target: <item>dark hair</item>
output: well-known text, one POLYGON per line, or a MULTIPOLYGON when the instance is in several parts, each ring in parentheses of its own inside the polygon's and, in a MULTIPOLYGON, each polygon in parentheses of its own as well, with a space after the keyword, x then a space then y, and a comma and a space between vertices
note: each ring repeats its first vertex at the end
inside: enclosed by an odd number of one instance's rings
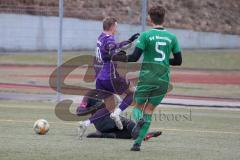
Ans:
POLYGON ((103 30, 106 31, 108 30, 117 22, 116 18, 112 17, 108 17, 104 19, 103 22, 103 30))
POLYGON ((149 11, 148 12, 149 15, 151 19, 154 24, 159 25, 163 24, 165 15, 165 11, 166 12, 164 7, 159 5, 151 7, 149 11))

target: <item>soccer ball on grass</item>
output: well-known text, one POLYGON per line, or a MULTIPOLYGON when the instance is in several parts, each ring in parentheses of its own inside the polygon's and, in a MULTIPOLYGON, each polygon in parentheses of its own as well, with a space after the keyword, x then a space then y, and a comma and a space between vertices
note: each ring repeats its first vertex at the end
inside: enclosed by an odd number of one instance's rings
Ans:
POLYGON ((34 124, 33 128, 36 134, 45 135, 49 130, 50 125, 49 124, 47 120, 43 119, 38 119, 40 120, 37 120, 34 124))

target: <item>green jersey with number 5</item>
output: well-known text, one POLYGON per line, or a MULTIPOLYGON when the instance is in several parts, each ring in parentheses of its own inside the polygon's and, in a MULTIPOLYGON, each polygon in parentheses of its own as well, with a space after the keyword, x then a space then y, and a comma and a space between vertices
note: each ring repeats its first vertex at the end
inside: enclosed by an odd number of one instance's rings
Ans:
POLYGON ((136 47, 143 50, 143 60, 138 81, 137 88, 134 95, 136 103, 143 104, 148 100, 148 102, 157 105, 161 102, 163 98, 169 90, 169 60, 172 53, 177 54, 181 52, 177 39, 175 35, 169 32, 164 29, 151 29, 141 34, 137 42, 136 47))
POLYGON ((171 56, 172 53, 177 54, 181 52, 178 41, 175 35, 162 28, 158 29, 154 28, 142 33, 139 38, 137 42, 136 47, 142 49, 143 51, 143 55, 144 55, 139 78, 139 81, 144 81, 147 83, 154 83, 154 81, 158 80, 162 80, 169 81, 169 60, 171 56))

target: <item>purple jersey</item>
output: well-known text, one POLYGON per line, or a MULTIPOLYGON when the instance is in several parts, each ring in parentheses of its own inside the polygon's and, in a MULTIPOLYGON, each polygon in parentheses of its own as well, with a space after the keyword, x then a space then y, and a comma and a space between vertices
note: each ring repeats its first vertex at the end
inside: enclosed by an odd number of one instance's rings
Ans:
POLYGON ((126 46, 130 44, 132 42, 127 41, 119 42, 121 43, 116 43, 113 35, 108 35, 104 33, 103 33, 98 37, 96 55, 96 61, 97 59, 98 63, 102 63, 102 67, 97 76, 97 79, 103 80, 107 80, 118 77, 119 75, 116 69, 117 69, 117 62, 114 62, 110 60, 105 60, 102 57, 106 56, 108 54, 113 55, 119 52, 121 48, 126 46))

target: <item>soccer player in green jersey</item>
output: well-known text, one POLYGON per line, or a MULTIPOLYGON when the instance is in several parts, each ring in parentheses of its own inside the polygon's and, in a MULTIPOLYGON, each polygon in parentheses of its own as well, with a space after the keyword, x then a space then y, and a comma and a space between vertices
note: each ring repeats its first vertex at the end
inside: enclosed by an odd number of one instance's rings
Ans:
POLYGON ((161 6, 153 6, 148 12, 150 21, 153 26, 153 28, 142 33, 141 34, 137 42, 135 49, 133 53, 127 56, 124 52, 119 53, 117 56, 111 57, 113 61, 119 61, 136 62, 143 54, 143 59, 140 72, 137 86, 134 94, 134 98, 136 102, 136 105, 132 111, 133 117, 137 124, 135 127, 135 131, 133 136, 135 140, 133 145, 130 151, 140 151, 140 147, 143 140, 149 129, 152 119, 152 115, 155 108, 159 105, 166 94, 168 90, 169 86, 169 71, 170 65, 175 65, 173 66, 181 65, 182 61, 181 50, 177 39, 175 35, 171 33, 164 29, 163 25, 165 14, 165 9, 161 6), (171 58, 171 53, 172 55, 173 58, 171 58))

